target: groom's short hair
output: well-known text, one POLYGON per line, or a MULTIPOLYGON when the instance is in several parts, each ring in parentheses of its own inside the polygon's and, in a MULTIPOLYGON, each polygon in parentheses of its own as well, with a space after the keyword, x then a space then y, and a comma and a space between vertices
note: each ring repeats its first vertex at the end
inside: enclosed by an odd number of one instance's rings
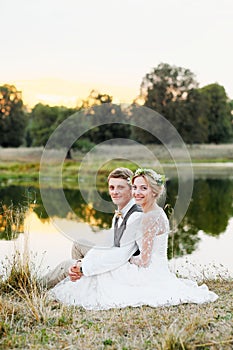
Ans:
POLYGON ((133 176, 133 172, 130 169, 126 168, 120 167, 115 169, 109 174, 108 179, 108 183, 110 179, 111 178, 121 178, 126 180, 133 176))

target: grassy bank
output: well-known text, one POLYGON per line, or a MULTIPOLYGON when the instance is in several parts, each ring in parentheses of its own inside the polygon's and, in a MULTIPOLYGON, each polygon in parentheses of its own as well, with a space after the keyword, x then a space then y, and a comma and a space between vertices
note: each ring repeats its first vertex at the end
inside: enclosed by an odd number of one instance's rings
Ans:
MULTIPOLYGON (((171 157, 168 149, 161 145, 148 145, 144 146, 139 144, 129 145, 104 145, 104 144, 95 148, 95 153, 99 156, 109 156, 112 158, 119 153, 131 159, 137 155, 138 160, 143 160, 145 157, 145 149, 147 149, 153 153, 161 162, 171 162, 171 157)), ((221 161, 233 162, 233 144, 223 144, 219 145, 211 144, 204 144, 200 145, 185 145, 192 161, 212 162, 221 161)), ((27 148, 22 147, 18 148, 0 148, 0 162, 35 163, 39 163, 44 151, 42 147, 27 148)), ((184 156, 184 149, 178 148, 172 146, 170 149, 177 160, 182 160, 184 156)), ((61 152, 58 150, 51 150, 50 153, 52 158, 55 160, 60 157, 61 152)), ((74 160, 81 160, 84 156, 79 152, 72 152, 74 160)))
POLYGON ((23 285, 17 290, 2 292, 0 299, 0 349, 7 349, 111 349, 128 350, 151 349, 155 350, 202 349, 233 349, 233 333, 232 329, 233 315, 233 298, 232 281, 207 281, 208 286, 219 295, 219 299, 214 303, 199 305, 192 304, 169 307, 153 308, 145 306, 137 308, 129 308, 104 311, 87 311, 78 307, 67 307, 47 299, 45 291, 40 291, 34 287, 28 291, 23 285))
MULTIPOLYGON (((149 153, 145 153, 145 148, 139 145, 128 146, 122 145, 117 145, 110 146, 102 145, 89 154, 85 166, 86 174, 93 179, 93 175, 95 176, 96 169, 99 169, 100 182, 105 179, 108 172, 116 166, 123 166, 128 167, 134 170, 138 163, 141 166, 158 168, 159 171, 162 165, 163 170, 171 177, 176 175, 174 160, 179 164, 185 163, 189 160, 183 149, 172 148, 174 159, 170 155, 169 151, 162 146, 154 145, 150 145, 146 148, 149 153)), ((43 153, 43 148, 11 148, 6 149, 0 148, 0 181, 4 183, 31 185, 33 183, 38 183, 41 157, 43 153)), ((187 146, 194 172, 197 175, 209 173, 211 168, 221 176, 227 176, 232 173, 233 155, 233 145, 203 145, 187 146)), ((73 181, 77 186, 77 177, 79 168, 85 155, 78 152, 73 152, 73 159, 65 161, 62 169, 64 182, 66 178, 70 187, 73 181)), ((52 169, 53 174, 57 174, 61 160, 61 151, 57 150, 51 150, 50 153, 51 162, 48 168, 52 169)))
POLYGON ((233 297, 232 280, 219 277, 215 280, 204 281, 219 297, 216 302, 201 305, 191 304, 185 304, 177 306, 153 308, 146 306, 134 308, 113 309, 105 311, 87 311, 80 307, 68 307, 50 299, 47 290, 40 285, 37 273, 38 269, 29 259, 27 246, 24 246, 24 251, 20 253, 16 251, 11 262, 7 258, 3 264, 6 278, 0 278, 0 349, 94 349, 134 350, 145 349, 157 350, 202 349, 233 349, 233 297))

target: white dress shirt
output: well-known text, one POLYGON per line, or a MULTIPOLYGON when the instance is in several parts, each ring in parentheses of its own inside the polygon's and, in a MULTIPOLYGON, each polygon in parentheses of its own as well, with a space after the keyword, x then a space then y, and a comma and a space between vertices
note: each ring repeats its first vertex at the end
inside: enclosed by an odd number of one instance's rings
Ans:
MULTIPOLYGON (((126 224, 126 228, 120 241, 120 247, 114 247, 114 232, 115 214, 112 222, 112 228, 110 231, 110 235, 111 235, 108 247, 100 247, 96 246, 89 250, 82 261, 82 269, 85 276, 89 276, 102 273, 108 271, 110 271, 118 267, 127 262, 134 253, 138 248, 137 240, 140 240, 140 234, 141 234, 138 230, 140 226, 142 212, 133 212, 128 219, 126 224)), ((134 199, 131 199, 129 203, 121 210, 123 217, 120 217, 118 223, 121 224, 124 216, 128 211, 135 203, 134 199)))

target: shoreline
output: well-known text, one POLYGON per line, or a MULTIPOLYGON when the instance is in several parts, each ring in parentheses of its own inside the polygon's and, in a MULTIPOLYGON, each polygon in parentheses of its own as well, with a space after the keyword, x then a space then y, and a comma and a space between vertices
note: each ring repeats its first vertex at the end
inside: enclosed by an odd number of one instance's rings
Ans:
MULTIPOLYGON (((78 151, 72 151, 73 160, 76 161, 82 159, 87 154, 93 154, 101 159, 107 156, 113 159, 116 154, 119 159, 119 153, 123 159, 135 159, 135 155, 139 161, 145 159, 145 155, 149 159, 151 155, 156 159, 161 161, 161 163, 172 162, 174 157, 176 161, 189 161, 201 163, 209 162, 220 163, 226 162, 229 163, 233 163, 233 144, 225 144, 215 145, 211 144, 193 145, 185 145, 187 148, 176 148, 175 146, 171 146, 171 150, 168 150, 165 146, 152 144, 146 145, 139 144, 129 145, 125 144, 117 145, 111 145, 99 144, 90 151, 82 153, 78 151), (148 151, 148 157, 145 152, 148 151), (170 153, 172 150, 172 157, 170 153)), ((44 151, 44 147, 37 147, 1 148, 0 146, 0 162, 30 162, 28 163, 39 162, 44 151)), ((52 159, 56 160, 60 158, 62 152, 59 150, 52 149, 45 151, 50 153, 52 159)))
MULTIPOLYGON (((164 146, 158 145, 148 145, 147 147, 137 144, 135 145, 101 145, 86 153, 81 153, 77 151, 72 151, 72 160, 64 160, 62 156, 64 152, 52 149, 48 151, 50 162, 48 169, 51 176, 56 176, 62 161, 63 180, 67 182, 66 186, 71 186, 73 182, 77 184, 77 174, 80 168, 83 172, 83 163, 85 163, 85 170, 90 178, 94 176, 98 173, 102 177, 112 169, 119 166, 131 168, 133 171, 137 167, 152 167, 158 171, 166 174, 167 178, 177 178, 177 171, 184 176, 197 178, 225 178, 232 179, 233 175, 233 144, 219 145, 191 145, 187 146, 189 154, 181 149, 173 149, 173 158, 164 146)), ((31 148, 21 147, 19 148, 0 148, 0 185, 13 184, 27 184, 37 183, 39 179, 40 169, 40 163, 44 148, 38 147, 31 148)))

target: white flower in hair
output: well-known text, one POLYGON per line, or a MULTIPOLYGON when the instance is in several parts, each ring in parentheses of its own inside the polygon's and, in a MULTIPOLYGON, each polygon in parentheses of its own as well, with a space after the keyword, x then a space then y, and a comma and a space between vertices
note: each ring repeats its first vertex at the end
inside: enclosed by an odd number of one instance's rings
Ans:
POLYGON ((134 176, 147 175, 149 176, 156 181, 158 186, 161 186, 165 184, 166 180, 165 175, 156 173, 154 170, 145 168, 139 168, 135 171, 134 176))

